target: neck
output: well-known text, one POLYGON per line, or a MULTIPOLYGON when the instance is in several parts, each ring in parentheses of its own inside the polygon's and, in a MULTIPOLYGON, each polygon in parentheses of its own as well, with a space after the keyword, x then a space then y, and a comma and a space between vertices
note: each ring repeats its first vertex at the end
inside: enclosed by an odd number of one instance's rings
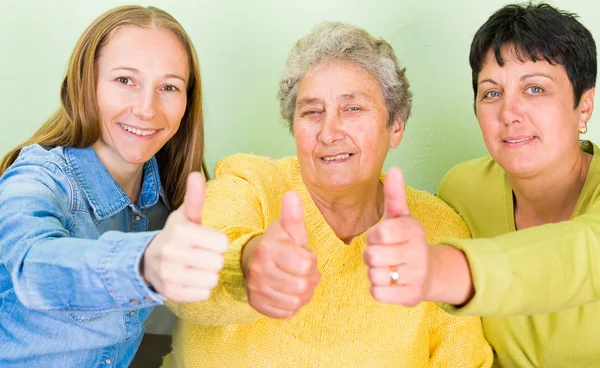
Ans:
POLYGON ((363 185, 357 185, 350 188, 339 191, 334 191, 327 189, 314 188, 314 189, 309 188, 309 192, 313 200, 327 222, 335 232, 338 238, 348 245, 353 238, 362 233, 379 221, 383 214, 384 206, 383 185, 378 177, 377 179, 363 185))
POLYGON ((93 148, 96 154, 113 178, 122 189, 131 201, 131 202, 136 204, 141 190, 143 171, 143 164, 123 164, 121 160, 117 160, 113 159, 114 153, 105 145, 98 142, 93 145, 93 148), (120 162, 117 164, 114 162, 120 162))
POLYGON ((517 230, 548 223, 554 223, 567 220, 571 217, 586 179, 592 156, 580 150, 568 164, 556 165, 546 171, 530 177, 519 177, 507 174, 513 189, 515 204, 514 208, 515 226, 517 230))

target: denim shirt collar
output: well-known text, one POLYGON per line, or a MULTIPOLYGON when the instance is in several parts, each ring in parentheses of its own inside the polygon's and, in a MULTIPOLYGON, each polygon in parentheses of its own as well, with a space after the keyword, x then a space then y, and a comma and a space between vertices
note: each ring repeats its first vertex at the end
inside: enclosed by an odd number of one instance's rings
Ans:
MULTIPOLYGON (((95 216, 99 221, 112 216, 128 206, 136 208, 120 186, 113 178, 96 154, 92 147, 82 148, 69 147, 64 149, 66 159, 87 198, 95 216)), ((155 205, 161 197, 164 204, 169 208, 161 183, 156 158, 152 157, 143 167, 143 178, 141 191, 138 199, 137 208, 143 209, 155 205)))

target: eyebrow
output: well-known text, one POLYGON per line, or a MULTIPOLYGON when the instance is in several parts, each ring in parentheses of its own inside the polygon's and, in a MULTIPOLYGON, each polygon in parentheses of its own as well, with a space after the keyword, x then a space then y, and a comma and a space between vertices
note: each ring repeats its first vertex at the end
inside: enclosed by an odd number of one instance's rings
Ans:
MULTIPOLYGON (((345 93, 339 96, 338 99, 343 100, 356 100, 354 99, 362 100, 371 101, 371 98, 366 95, 358 91, 354 91, 349 93, 345 93)), ((314 104, 323 103, 322 99, 314 97, 306 97, 301 99, 297 102, 297 106, 300 107, 314 104)))
POLYGON ((498 85, 498 83, 492 79, 487 78, 489 79, 484 79, 479 82, 478 81, 478 85, 480 85, 484 83, 490 83, 496 85, 498 85))
MULTIPOLYGON (((537 77, 541 77, 549 79, 553 81, 555 80, 550 76, 546 74, 542 73, 530 73, 532 74, 527 74, 521 77, 520 80, 523 81, 530 78, 537 77)), ((479 82, 478 85, 480 85, 484 83, 490 83, 496 85, 498 85, 498 83, 492 79, 487 78, 489 79, 484 79, 479 82)))
MULTIPOLYGON (((168 73, 163 76, 164 78, 171 79, 178 79, 182 81, 183 83, 187 85, 187 81, 182 77, 176 74, 172 74, 168 73)), ((113 68, 109 71, 111 72, 119 70, 124 70, 129 71, 133 73, 139 73, 139 70, 135 68, 127 67, 115 67, 117 68, 113 68)))
POLYGON ((522 81, 529 78, 536 77, 542 77, 547 78, 553 81, 555 80, 550 76, 546 74, 542 73, 531 73, 533 74, 528 74, 521 77, 520 80, 522 81))

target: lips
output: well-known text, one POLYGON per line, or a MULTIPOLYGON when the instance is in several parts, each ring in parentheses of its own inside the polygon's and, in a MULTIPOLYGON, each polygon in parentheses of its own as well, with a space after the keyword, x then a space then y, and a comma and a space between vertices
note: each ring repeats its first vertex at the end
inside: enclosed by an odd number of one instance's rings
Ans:
POLYGON ((321 157, 322 160, 326 162, 331 162, 342 161, 347 159, 353 155, 354 154, 348 153, 340 153, 338 154, 325 156, 321 157))
POLYGON ((122 123, 118 123, 118 125, 126 131, 135 135, 143 137, 152 135, 156 133, 160 129, 142 129, 128 125, 122 123))
POLYGON ((508 137, 504 139, 502 139, 503 142, 511 144, 516 144, 526 142, 531 140, 535 138, 535 136, 516 136, 514 137, 508 137))

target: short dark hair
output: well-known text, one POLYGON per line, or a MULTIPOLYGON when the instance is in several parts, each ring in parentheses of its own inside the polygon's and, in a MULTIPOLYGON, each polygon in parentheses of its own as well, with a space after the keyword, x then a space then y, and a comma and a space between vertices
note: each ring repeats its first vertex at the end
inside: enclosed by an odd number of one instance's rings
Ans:
POLYGON ((482 69, 486 54, 489 50, 493 50, 497 63, 501 66, 505 65, 501 52, 501 47, 507 44, 512 45, 516 58, 521 61, 531 60, 532 61, 545 60, 551 64, 563 66, 572 85, 576 109, 584 92, 595 86, 597 70, 596 47, 595 42, 590 32, 576 19, 578 15, 557 9, 545 3, 540 3, 535 5, 531 3, 525 4, 513 4, 505 6, 498 10, 479 28, 474 37, 471 45, 469 59, 472 72, 472 81, 475 99, 477 95, 477 84, 478 76, 482 69))

